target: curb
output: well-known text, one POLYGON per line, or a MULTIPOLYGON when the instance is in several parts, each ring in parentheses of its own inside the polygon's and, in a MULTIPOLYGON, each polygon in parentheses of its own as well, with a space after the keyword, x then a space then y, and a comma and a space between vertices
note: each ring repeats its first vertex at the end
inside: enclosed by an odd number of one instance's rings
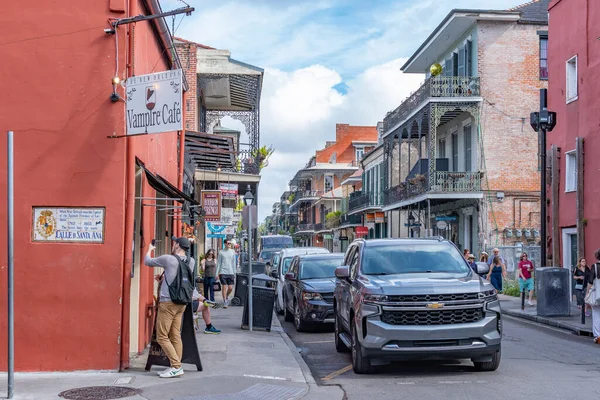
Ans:
POLYGON ((278 332, 288 347, 295 359, 299 365, 301 370, 308 385, 317 385, 316 381, 313 376, 307 364, 298 351, 297 346, 293 343, 289 337, 284 331, 281 325, 275 310, 272 315, 274 315, 272 324, 279 328, 278 332))
POLYGON ((568 330, 580 336, 593 336, 591 329, 586 327, 579 327, 571 324, 545 317, 541 317, 536 315, 525 314, 518 311, 508 310, 502 310, 502 314, 503 314, 517 318, 528 320, 540 323, 546 325, 563 329, 568 330))

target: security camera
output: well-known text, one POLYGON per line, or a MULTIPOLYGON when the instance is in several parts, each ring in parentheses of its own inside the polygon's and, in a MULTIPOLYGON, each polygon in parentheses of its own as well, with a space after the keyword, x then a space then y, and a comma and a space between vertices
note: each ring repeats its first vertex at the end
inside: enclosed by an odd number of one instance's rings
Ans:
POLYGON ((105 34, 115 35, 113 34, 115 34, 115 30, 111 28, 108 28, 104 29, 105 34))

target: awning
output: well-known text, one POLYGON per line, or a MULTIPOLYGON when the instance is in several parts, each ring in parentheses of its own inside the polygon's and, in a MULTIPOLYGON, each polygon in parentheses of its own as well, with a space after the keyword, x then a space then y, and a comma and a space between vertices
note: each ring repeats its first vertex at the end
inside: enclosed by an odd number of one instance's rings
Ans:
POLYGON ((156 175, 150 172, 140 160, 136 158, 136 164, 141 167, 144 171, 146 175, 148 183, 156 190, 161 193, 170 198, 180 203, 184 203, 186 201, 193 205, 198 205, 199 203, 189 196, 184 193, 166 179, 157 174, 156 175))
POLYGON ((237 166, 234 146, 232 138, 220 135, 186 131, 185 136, 185 152, 187 153, 197 169, 208 169, 215 170, 218 168, 225 170, 232 170, 237 166))

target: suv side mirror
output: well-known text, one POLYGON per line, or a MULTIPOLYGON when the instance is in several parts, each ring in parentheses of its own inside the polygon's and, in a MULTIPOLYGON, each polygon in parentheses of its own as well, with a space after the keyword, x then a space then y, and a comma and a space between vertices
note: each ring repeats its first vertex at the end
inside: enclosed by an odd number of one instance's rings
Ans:
POLYGON ((343 279, 348 279, 349 277, 349 267, 347 266, 340 266, 335 269, 335 274, 336 278, 343 279))
POLYGON ((483 262, 476 262, 477 270, 477 274, 480 275, 484 275, 488 273, 489 271, 489 267, 487 263, 483 262))
POLYGON ((289 272, 285 274, 285 279, 288 280, 295 280, 295 274, 290 272, 289 272))

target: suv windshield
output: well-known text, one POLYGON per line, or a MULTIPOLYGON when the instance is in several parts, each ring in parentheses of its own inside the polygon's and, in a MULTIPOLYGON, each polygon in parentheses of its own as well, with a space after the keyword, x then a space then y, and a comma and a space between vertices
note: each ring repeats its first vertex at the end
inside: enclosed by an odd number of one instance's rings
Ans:
POLYGON ((446 273, 464 275, 468 275, 471 270, 460 253, 453 247, 447 243, 430 243, 392 244, 365 248, 362 263, 362 273, 366 275, 378 275, 424 273, 446 273))
POLYGON ((300 266, 300 274, 299 279, 307 279, 330 278, 335 277, 335 270, 339 265, 340 267, 343 260, 343 256, 338 258, 314 259, 301 261, 300 266))

